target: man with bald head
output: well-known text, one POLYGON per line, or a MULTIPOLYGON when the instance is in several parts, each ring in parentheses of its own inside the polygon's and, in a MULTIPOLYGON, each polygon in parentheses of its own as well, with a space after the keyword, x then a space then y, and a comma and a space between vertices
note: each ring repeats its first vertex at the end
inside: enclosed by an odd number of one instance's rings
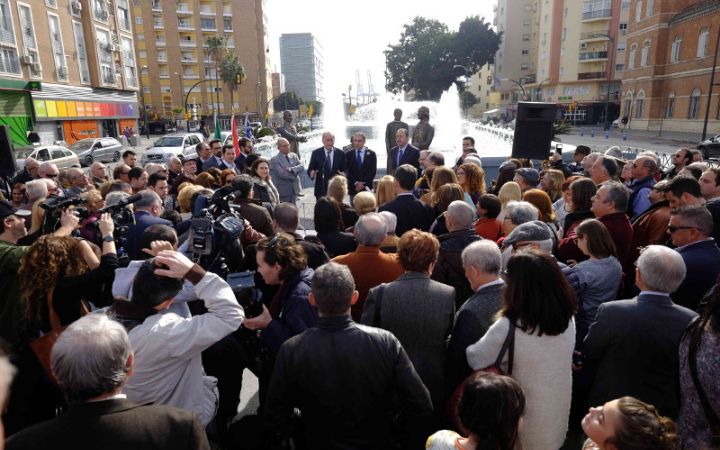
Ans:
POLYGON ((71 168, 67 170, 67 177, 72 187, 66 190, 66 196, 69 198, 75 198, 80 197, 83 193, 87 191, 89 186, 89 181, 83 170, 79 168, 71 168))
POLYGON ((19 173, 15 177, 12 182, 13 185, 19 183, 27 183, 27 182, 38 178, 38 170, 40 163, 35 159, 29 156, 25 161, 23 170, 19 173))
POLYGON ((318 148, 312 152, 308 168, 308 175, 315 180, 315 187, 314 192, 316 199, 326 196, 329 180, 337 174, 345 176, 346 165, 345 154, 341 149, 334 147, 335 137, 333 133, 329 132, 323 132, 322 137, 323 147, 318 148))
POLYGON ((655 183, 654 176, 658 169, 657 163, 654 158, 647 156, 638 156, 632 163, 628 162, 631 166, 632 181, 630 185, 631 193, 628 206, 628 215, 634 220, 651 206, 649 195, 655 183))
POLYGON ((305 169, 297 155, 291 152, 291 144, 286 138, 278 138, 277 143, 278 153, 270 159, 270 173, 274 184, 278 192, 280 201, 283 202, 295 203, 301 190, 299 180, 299 176, 305 169))

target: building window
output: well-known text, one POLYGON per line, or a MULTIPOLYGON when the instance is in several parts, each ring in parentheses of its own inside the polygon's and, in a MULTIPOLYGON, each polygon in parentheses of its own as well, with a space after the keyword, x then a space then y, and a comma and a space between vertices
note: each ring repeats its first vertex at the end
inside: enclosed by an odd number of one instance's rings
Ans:
POLYGON ((104 0, 92 0, 92 14, 94 19, 100 21, 106 22, 109 17, 109 13, 107 7, 107 2, 104 0))
POLYGON ((620 23, 619 26, 619 30, 621 35, 626 35, 627 33, 628 24, 626 23, 620 23))
POLYGON ((647 0, 646 11, 646 17, 650 17, 653 15, 654 11, 654 0, 647 0))
POLYGON ((670 92, 668 95, 665 116, 666 119, 671 119, 673 118, 674 108, 675 96, 674 92, 670 92))
POLYGON ((50 7, 51 8, 57 9, 57 0, 46 0, 45 2, 46 6, 50 7))
POLYGON ((58 81, 68 81, 68 68, 66 62, 65 55, 60 26, 59 17, 55 14, 48 13, 48 17, 51 45, 52 43, 53 56, 56 68, 56 73, 58 81))
POLYGON ((79 68, 80 80, 81 84, 90 84, 90 78, 87 51, 85 45, 84 33, 82 23, 73 21, 73 31, 76 44, 76 49, 79 68))
POLYGON ((524 20, 523 22, 523 26, 527 27, 531 26, 531 21, 529 20, 524 20))
POLYGON ((530 35, 528 34, 523 34, 522 37, 522 41, 530 41, 530 35))
POLYGON ((138 82, 135 58, 133 42, 131 39, 123 37, 122 40, 122 60, 124 68, 125 85, 129 87, 138 87, 138 82))
POLYGON ((224 17, 223 20, 224 31, 233 31, 232 18, 230 17, 224 17))
POLYGON ((624 110, 624 116, 626 117, 630 117, 631 115, 631 110, 632 106, 633 96, 632 92, 628 92, 626 95, 624 110))
POLYGON ((117 10, 117 18, 120 30, 129 31, 131 30, 130 25, 131 20, 129 10, 128 0, 116 0, 117 10))
POLYGON ((702 58, 706 56, 709 37, 709 28, 705 28, 701 29, 698 40, 697 57, 702 58))
POLYGON ((700 89, 696 88, 692 93, 690 97, 688 116, 689 119, 697 119, 700 105, 700 97, 701 93, 700 89))
POLYGON ((140 16, 136 16, 135 19, 137 25, 139 25, 143 24, 143 18, 140 16))
POLYGON ((624 71, 624 64, 616 64, 615 69, 616 72, 620 72, 624 71))
POLYGON ((529 70, 529 65, 527 64, 521 64, 520 68, 521 68, 522 71, 526 71, 529 70))
POLYGON ((617 51, 618 52, 624 52, 626 49, 626 42, 621 42, 618 44, 617 51))
POLYGON ((101 83, 104 85, 116 86, 117 82, 115 68, 112 54, 116 47, 113 45, 108 31, 100 28, 96 28, 96 36, 98 60, 100 69, 101 83))
MULTIPOLYGON (((12 16, 9 5, 9 0, 0 0, 0 43, 14 47, 16 43, 13 26, 12 16)), ((19 75, 21 72, 17 49, 15 48, 8 48, 8 46, 4 46, 0 51, 0 72, 19 75)))
POLYGON ((649 53, 650 49, 650 45, 651 45, 649 41, 646 41, 643 46, 641 54, 641 58, 640 65, 642 67, 646 67, 648 64, 649 53))
POLYGON ((527 49, 522 49, 521 52, 522 55, 527 55, 529 54, 529 50, 527 49))
POLYGON ((671 51, 670 62, 673 63, 679 62, 680 58, 680 55, 682 39, 680 36, 676 36, 672 44, 671 51))
POLYGON ((41 67, 39 53, 34 28, 32 12, 29 5, 22 4, 18 4, 18 14, 22 38, 24 45, 24 53, 22 56, 23 63, 27 64, 29 75, 32 78, 41 78, 41 67))
POLYGON ((216 25, 215 18, 201 18, 200 23, 201 21, 201 29, 206 30, 216 30, 216 25))
POLYGON ((636 101, 635 116, 635 118, 641 118, 643 117, 644 107, 644 103, 645 95, 643 91, 639 91, 636 101))
POLYGON ((642 0, 638 0, 636 4, 635 19, 636 22, 640 22, 641 18, 642 10, 642 0))
POLYGON ((633 44, 631 47, 628 58, 628 68, 631 69, 631 70, 635 68, 636 53, 637 49, 637 45, 633 44))
POLYGON ((567 36, 567 28, 565 28, 567 27, 563 28, 562 33, 562 41, 565 41, 567 36))

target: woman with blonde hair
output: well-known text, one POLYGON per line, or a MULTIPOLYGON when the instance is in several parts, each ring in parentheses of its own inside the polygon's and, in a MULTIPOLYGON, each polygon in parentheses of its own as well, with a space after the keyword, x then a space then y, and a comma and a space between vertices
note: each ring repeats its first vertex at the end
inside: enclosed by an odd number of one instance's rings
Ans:
POLYGON ((560 170, 556 169, 547 169, 541 178, 540 185, 543 190, 550 196, 552 203, 554 203, 562 197, 562 186, 565 179, 564 173, 560 170))
POLYGON ((485 177, 484 170, 477 165, 472 163, 466 163, 458 166, 457 173, 458 182, 470 198, 470 205, 474 207, 481 195, 486 192, 485 177))
POLYGON ((201 185, 190 184, 180 190, 178 194, 178 202, 179 210, 181 217, 185 220, 192 218, 192 198, 195 194, 204 189, 201 185))
POLYGON ((377 205, 375 197, 373 194, 367 191, 364 191, 357 194, 353 199, 353 206, 358 215, 361 216, 371 212, 377 212, 377 205))
POLYGON ((379 180, 376 192, 377 206, 381 207, 387 203, 395 199, 396 195, 395 188, 395 178, 390 175, 385 175, 379 180))
POLYGON ((335 199, 340 204, 343 222, 347 228, 353 227, 358 219, 358 214, 352 207, 352 206, 344 202, 344 201, 348 194, 347 178, 341 175, 337 175, 329 180, 328 186, 327 195, 335 199))
POLYGON ((501 211, 497 218, 497 219, 502 224, 505 216, 506 208, 507 204, 512 201, 518 201, 522 200, 522 193, 519 184, 513 181, 508 181, 502 185, 498 193, 498 198, 501 203, 501 211))

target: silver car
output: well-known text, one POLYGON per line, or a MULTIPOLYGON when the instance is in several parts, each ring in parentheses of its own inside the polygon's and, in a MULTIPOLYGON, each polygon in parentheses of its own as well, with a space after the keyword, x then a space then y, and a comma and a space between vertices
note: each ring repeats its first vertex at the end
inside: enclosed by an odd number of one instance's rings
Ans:
POLYGON ((81 167, 80 162, 76 154, 72 152, 67 148, 55 145, 42 145, 30 147, 20 147, 15 149, 16 165, 19 171, 25 166, 25 161, 29 156, 40 162, 50 162, 56 164, 59 169, 73 167, 81 167))
POLYGON ((177 157, 182 160, 196 158, 197 154, 195 149, 196 145, 203 141, 204 137, 198 133, 175 133, 165 135, 154 142, 152 146, 147 148, 142 156, 141 163, 143 166, 149 162, 166 163, 173 157, 177 157))
POLYGON ((122 145, 117 139, 108 137, 102 138, 91 138, 79 140, 68 148, 77 155, 80 161, 83 166, 90 166, 94 161, 111 162, 119 161, 122 151, 122 145))

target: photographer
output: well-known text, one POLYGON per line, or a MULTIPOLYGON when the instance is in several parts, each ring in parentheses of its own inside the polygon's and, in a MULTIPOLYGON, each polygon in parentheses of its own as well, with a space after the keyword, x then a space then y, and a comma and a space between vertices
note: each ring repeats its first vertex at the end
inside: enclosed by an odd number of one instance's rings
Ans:
POLYGON ((98 307, 110 304, 112 299, 104 287, 111 285, 118 262, 113 235, 114 225, 110 214, 104 213, 97 222, 103 239, 102 252, 99 266, 92 269, 83 256, 90 249, 87 241, 79 240, 66 236, 43 235, 32 245, 23 258, 19 273, 20 277, 22 298, 27 305, 27 319, 38 321, 40 330, 46 332, 51 329, 48 301, 51 301, 61 325, 67 325, 80 318, 83 308, 82 302, 91 302, 98 307))

